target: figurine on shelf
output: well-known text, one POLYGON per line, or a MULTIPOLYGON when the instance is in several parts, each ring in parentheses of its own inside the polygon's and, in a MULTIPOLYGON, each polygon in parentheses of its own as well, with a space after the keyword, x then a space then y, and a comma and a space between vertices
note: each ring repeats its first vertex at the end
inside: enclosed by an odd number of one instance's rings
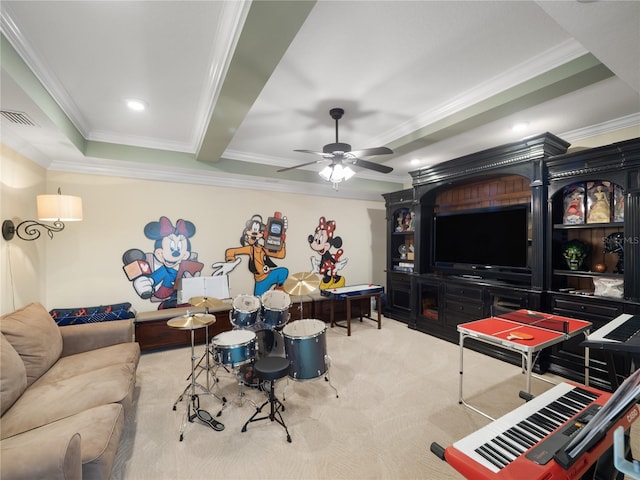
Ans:
POLYGON ((589 200, 589 206, 587 218, 587 223, 610 223, 611 217, 610 191, 606 186, 599 182, 588 189, 589 193, 588 202, 589 200))
POLYGON ((403 230, 406 231, 412 231, 413 229, 413 224, 411 214, 407 212, 404 217, 403 230))
POLYGON ((614 273, 624 273, 624 237, 623 233, 619 232, 615 232, 605 237, 604 242, 604 253, 618 253, 618 259, 616 267, 614 273))
POLYGON ((414 231, 414 225, 415 213, 412 209, 409 214, 408 227, 407 231, 414 231))
POLYGON ((614 185, 614 222, 624 222, 624 190, 618 185, 614 185))
POLYGON ((589 246, 583 242, 576 240, 570 240, 563 245, 563 255, 569 270, 576 271, 581 269, 585 260, 589 253, 589 246))
POLYGON ((404 218, 403 211, 400 211, 396 216, 396 223, 395 232, 399 233, 404 231, 404 227, 403 222, 404 218))
POLYGON ((584 205, 585 200, 584 193, 584 184, 575 184, 565 187, 563 194, 564 205, 563 224, 585 224, 584 205))

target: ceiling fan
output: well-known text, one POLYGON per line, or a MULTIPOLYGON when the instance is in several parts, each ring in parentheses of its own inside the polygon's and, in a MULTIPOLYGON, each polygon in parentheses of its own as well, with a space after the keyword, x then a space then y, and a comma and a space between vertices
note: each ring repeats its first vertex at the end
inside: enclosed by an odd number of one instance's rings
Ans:
POLYGON ((322 152, 307 150, 293 150, 297 152, 309 153, 322 156, 323 159, 305 163, 291 167, 281 169, 277 172, 282 172, 329 160, 332 162, 320 172, 320 176, 326 180, 336 184, 353 176, 355 173, 348 165, 352 165, 376 171, 382 173, 390 173, 394 169, 387 166, 364 160, 358 157, 365 156, 392 154, 392 150, 386 147, 380 147, 357 150, 351 150, 351 145, 339 142, 338 137, 339 128, 338 123, 344 113, 343 108, 332 108, 329 113, 331 117, 335 120, 335 143, 331 143, 324 146, 322 152))

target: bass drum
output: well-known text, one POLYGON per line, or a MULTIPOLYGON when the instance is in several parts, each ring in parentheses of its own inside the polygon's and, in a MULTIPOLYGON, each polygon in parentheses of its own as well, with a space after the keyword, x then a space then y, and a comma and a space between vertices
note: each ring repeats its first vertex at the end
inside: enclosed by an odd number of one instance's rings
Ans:
POLYGON ((290 359, 289 377, 295 380, 305 380, 314 379, 323 375, 328 371, 328 367, 326 347, 326 326, 324 322, 316 319, 305 319, 295 321, 286 325, 283 330, 286 358, 290 359))
POLYGON ((231 324, 239 328, 246 328, 255 324, 258 320, 261 305, 258 297, 246 294, 240 294, 234 298, 232 306, 233 307, 229 314, 231 324))
POLYGON ((286 293, 280 290, 269 290, 263 294, 261 298, 263 308, 262 317, 262 321, 265 326, 269 328, 280 328, 286 324, 289 320, 290 316, 289 308, 291 304, 290 296, 286 293))
MULTIPOLYGON (((257 343, 255 357, 256 361, 267 356, 274 356, 285 357, 284 337, 281 333, 272 329, 264 329, 255 331, 257 343)), ((260 387, 260 381, 253 369, 253 363, 242 365, 239 370, 240 380, 246 385, 252 387, 260 387)))

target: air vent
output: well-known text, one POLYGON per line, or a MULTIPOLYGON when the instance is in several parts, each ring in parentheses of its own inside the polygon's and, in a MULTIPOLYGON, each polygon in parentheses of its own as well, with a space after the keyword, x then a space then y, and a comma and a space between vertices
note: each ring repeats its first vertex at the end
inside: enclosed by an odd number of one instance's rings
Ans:
POLYGON ((11 111, 5 110, 1 110, 0 112, 2 116, 11 122, 17 124, 31 126, 37 126, 25 113, 21 112, 11 111))

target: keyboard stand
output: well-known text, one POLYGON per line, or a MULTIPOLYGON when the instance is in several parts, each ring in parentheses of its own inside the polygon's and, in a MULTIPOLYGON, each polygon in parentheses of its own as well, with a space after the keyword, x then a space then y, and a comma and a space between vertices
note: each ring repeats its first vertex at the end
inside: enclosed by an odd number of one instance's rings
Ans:
POLYGON ((637 368, 640 367, 640 337, 635 337, 624 343, 618 342, 607 342, 596 340, 586 340, 580 343, 580 346, 589 349, 595 349, 602 350, 605 358, 609 378, 611 385, 611 390, 614 391, 618 388, 620 383, 619 378, 624 379, 637 368), (624 364, 622 372, 617 372, 616 359, 619 361, 621 357, 624 364))

